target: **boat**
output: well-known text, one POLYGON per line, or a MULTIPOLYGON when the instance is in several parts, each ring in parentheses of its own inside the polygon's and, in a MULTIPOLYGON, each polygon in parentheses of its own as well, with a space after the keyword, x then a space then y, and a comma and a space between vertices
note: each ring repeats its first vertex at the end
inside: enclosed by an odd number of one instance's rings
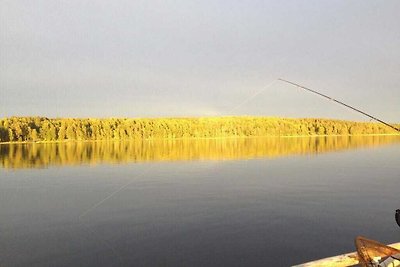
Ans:
POLYGON ((357 236, 355 240, 357 251, 340 255, 296 265, 293 267, 311 267, 324 266, 337 267, 352 266, 357 265, 365 267, 400 267, 400 242, 388 245, 383 244, 373 240, 361 236, 357 236))
POLYGON ((383 266, 400 267, 400 250, 395 248, 361 236, 358 236, 355 241, 358 256, 360 263, 363 267, 374 266, 383 266))

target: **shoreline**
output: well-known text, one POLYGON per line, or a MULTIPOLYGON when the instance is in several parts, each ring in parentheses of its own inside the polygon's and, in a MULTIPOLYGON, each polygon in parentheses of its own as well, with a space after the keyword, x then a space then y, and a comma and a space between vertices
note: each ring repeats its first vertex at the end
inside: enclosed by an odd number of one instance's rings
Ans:
POLYGON ((331 135, 278 135, 254 136, 237 136, 215 137, 198 137, 164 138, 144 138, 118 139, 108 139, 86 140, 80 140, 74 139, 47 141, 18 141, 4 142, 0 142, 0 145, 26 144, 50 144, 71 143, 94 142, 117 142, 148 141, 161 140, 165 141, 186 140, 209 140, 232 139, 240 139, 263 138, 307 138, 330 137, 362 137, 385 136, 400 136, 400 134, 394 133, 389 133, 385 134, 357 134, 335 135, 331 134, 331 135))

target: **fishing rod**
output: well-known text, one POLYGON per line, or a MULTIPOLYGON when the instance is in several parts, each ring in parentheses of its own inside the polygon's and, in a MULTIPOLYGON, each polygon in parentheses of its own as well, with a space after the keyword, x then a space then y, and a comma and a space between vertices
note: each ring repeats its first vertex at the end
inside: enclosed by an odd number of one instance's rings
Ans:
POLYGON ((278 78, 278 80, 292 85, 300 88, 318 95, 332 101, 351 109, 364 115, 370 118, 387 126, 399 132, 400 132, 400 129, 393 126, 388 123, 373 116, 369 114, 354 107, 340 101, 329 96, 316 91, 296 83, 280 78, 278 78))

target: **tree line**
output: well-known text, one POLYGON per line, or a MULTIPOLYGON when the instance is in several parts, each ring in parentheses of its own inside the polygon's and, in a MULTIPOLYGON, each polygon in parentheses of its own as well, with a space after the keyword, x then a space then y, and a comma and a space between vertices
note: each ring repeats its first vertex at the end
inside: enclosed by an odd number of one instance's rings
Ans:
POLYGON ((49 141, 80 140, 116 140, 169 138, 167 139, 186 138, 242 137, 269 136, 301 136, 324 135, 354 135, 377 134, 396 134, 395 130, 377 123, 348 121, 324 119, 298 119, 263 117, 217 117, 195 118, 165 118, 143 119, 115 118, 102 119, 92 118, 56 118, 32 117, 12 117, 0 119, 0 142, 49 141))

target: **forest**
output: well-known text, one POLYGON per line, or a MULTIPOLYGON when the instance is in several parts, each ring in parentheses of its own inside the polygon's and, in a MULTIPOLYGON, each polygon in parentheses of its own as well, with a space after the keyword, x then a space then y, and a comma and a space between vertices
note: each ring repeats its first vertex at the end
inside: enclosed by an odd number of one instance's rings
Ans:
POLYGON ((127 118, 109 118, 105 119, 91 118, 56 118, 34 117, 12 117, 0 119, 0 142, 37 142, 78 140, 119 140, 162 139, 201 138, 244 137, 269 136, 303 136, 326 135, 351 135, 398 134, 396 131, 382 124, 369 122, 359 122, 325 119, 313 119, 309 118, 299 119, 264 117, 215 117, 193 118, 137 118, 133 119, 127 118))

